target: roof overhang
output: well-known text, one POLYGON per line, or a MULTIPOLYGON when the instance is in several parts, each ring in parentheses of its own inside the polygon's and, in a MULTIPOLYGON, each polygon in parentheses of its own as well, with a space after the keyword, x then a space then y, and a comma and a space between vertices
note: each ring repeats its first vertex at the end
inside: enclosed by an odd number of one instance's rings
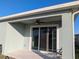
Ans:
POLYGON ((50 11, 54 12, 57 11, 70 9, 79 8, 79 1, 73 1, 75 2, 71 2, 57 5, 46 7, 42 8, 29 11, 16 14, 2 17, 1 16, 0 20, 6 20, 11 19, 12 21, 13 18, 17 18, 25 16, 28 16, 41 13, 52 12, 50 11))

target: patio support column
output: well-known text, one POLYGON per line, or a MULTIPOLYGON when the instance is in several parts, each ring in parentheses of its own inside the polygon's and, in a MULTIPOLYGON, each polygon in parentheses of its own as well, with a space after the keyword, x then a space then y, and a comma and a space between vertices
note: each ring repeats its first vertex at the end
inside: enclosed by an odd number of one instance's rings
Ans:
POLYGON ((72 13, 68 12, 69 13, 64 13, 62 17, 62 48, 63 52, 62 55, 62 59, 74 59, 73 53, 74 51, 73 50, 74 44, 73 39, 74 41, 74 35, 73 37, 74 31, 73 32, 74 27, 73 26, 74 22, 72 18, 72 13))

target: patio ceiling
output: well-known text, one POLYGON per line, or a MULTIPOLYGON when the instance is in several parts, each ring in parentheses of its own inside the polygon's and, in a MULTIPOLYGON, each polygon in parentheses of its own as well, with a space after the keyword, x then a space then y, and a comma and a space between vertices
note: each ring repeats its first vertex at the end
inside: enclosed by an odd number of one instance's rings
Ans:
POLYGON ((20 22, 26 24, 32 24, 36 22, 36 20, 39 20, 41 22, 48 23, 57 21, 61 21, 61 17, 59 16, 55 16, 53 17, 44 18, 36 19, 29 20, 19 21, 20 22))

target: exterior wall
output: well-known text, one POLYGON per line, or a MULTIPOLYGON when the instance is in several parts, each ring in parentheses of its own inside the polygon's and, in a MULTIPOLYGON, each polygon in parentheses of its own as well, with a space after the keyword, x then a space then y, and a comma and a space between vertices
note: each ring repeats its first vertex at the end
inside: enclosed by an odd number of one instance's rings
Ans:
POLYGON ((6 23, 0 23, 0 44, 3 44, 5 41, 6 29, 6 23))
POLYGON ((0 25, 0 44, 2 44, 2 53, 4 53, 5 45, 6 33, 6 22, 1 22, 0 25))
POLYGON ((25 35, 24 42, 24 46, 26 50, 31 50, 30 47, 30 38, 31 40, 30 33, 30 27, 31 26, 27 25, 26 26, 25 32, 26 30, 25 35))
POLYGON ((70 13, 64 13, 62 17, 62 33, 61 31, 62 35, 62 47, 63 51, 62 55, 62 59, 74 59, 73 56, 74 58, 73 51, 73 46, 74 48, 73 44, 74 46, 73 39, 74 41, 73 36, 73 26, 72 13, 68 12, 70 13))
POLYGON ((22 27, 21 26, 16 24, 14 25, 13 25, 9 23, 7 23, 7 31, 6 29, 7 34, 6 32, 5 46, 4 54, 12 53, 14 51, 19 50, 24 48, 24 37, 19 31, 19 29, 22 33, 24 30, 20 30, 22 27))

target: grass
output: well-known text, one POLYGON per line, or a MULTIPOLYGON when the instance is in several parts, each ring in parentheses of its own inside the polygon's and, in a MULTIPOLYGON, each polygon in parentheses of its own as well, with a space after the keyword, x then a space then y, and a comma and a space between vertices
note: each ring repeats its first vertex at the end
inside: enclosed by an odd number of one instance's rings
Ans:
POLYGON ((5 56, 1 54, 0 55, 0 59, 5 59, 5 56))

